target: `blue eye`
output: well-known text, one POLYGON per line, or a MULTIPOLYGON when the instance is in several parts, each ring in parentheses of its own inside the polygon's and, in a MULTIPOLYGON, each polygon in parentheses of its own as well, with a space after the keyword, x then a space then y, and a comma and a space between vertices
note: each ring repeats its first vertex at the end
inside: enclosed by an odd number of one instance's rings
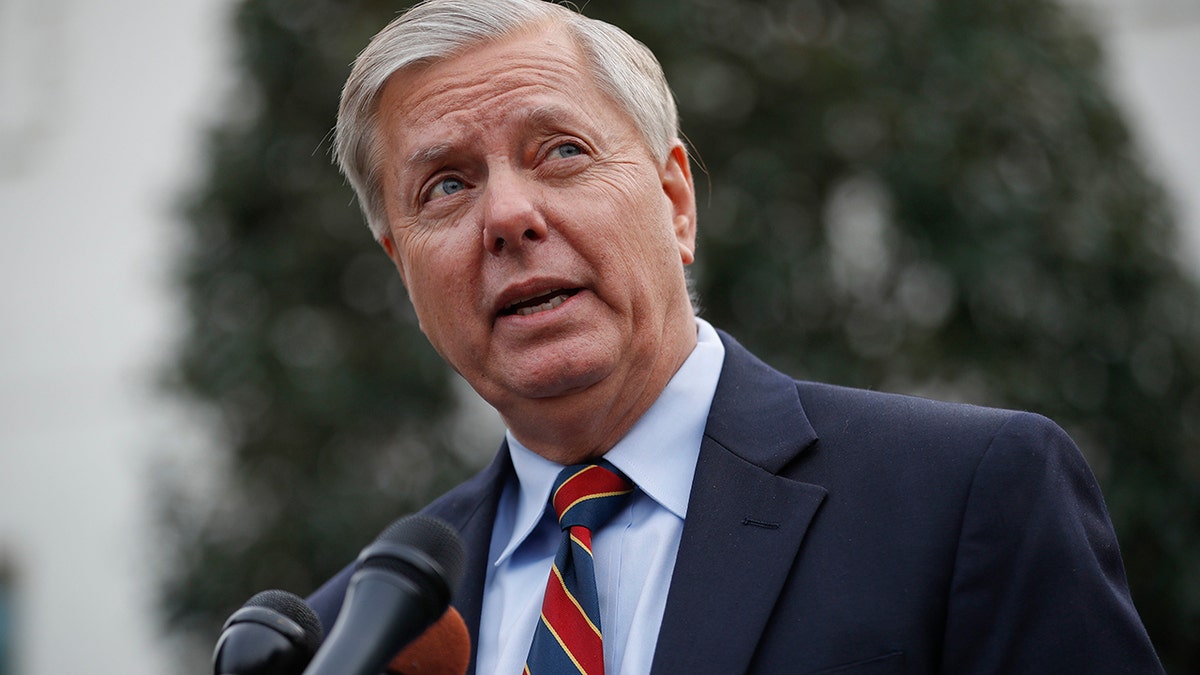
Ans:
POLYGON ((583 154, 583 149, 578 144, 568 142, 555 147, 553 152, 554 152, 560 157, 564 158, 577 156, 583 154))
POLYGON ((466 188, 465 183, 460 179, 456 177, 446 177, 435 183, 427 196, 427 200, 437 199, 437 198, 450 195, 466 188))

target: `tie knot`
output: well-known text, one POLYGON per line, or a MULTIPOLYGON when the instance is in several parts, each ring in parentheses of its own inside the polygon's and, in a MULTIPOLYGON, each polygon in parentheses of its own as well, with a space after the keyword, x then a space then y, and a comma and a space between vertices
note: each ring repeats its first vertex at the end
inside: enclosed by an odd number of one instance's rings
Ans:
POLYGON ((601 527, 614 516, 633 489, 631 482, 607 461, 600 459, 600 463, 575 465, 564 468, 557 477, 551 497, 551 501, 563 530, 576 526, 581 526, 593 531, 601 527))

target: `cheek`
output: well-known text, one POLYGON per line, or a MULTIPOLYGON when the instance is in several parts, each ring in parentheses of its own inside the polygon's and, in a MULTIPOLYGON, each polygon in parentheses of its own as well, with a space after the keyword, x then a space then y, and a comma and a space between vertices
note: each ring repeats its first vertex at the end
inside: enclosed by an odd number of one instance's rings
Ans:
POLYGON ((462 324, 469 309, 474 306, 474 289, 478 288, 472 277, 472 266, 460 242, 448 238, 440 240, 428 239, 405 246, 405 279, 411 301, 421 322, 422 330, 428 333, 448 330, 447 323, 462 324))
POLYGON ((658 201, 647 199, 638 204, 633 204, 627 211, 618 214, 617 231, 620 235, 613 238, 611 245, 615 253, 625 259, 627 264, 634 266, 643 274, 656 272, 671 267, 680 260, 669 213, 658 201), (624 214, 639 214, 632 217, 624 214))
POLYGON ((673 241, 673 226, 670 205, 663 192, 644 186, 656 184, 657 178, 652 172, 632 173, 627 176, 621 176, 621 180, 606 183, 603 190, 593 192, 580 202, 594 204, 593 214, 602 220, 597 229, 605 232, 604 245, 618 255, 642 259, 656 251, 660 251, 668 237, 673 241))

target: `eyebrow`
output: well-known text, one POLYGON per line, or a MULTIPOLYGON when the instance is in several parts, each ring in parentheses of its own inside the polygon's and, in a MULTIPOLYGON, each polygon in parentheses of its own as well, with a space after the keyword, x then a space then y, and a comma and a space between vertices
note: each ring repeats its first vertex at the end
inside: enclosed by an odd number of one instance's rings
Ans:
POLYGON ((520 113, 522 119, 521 122, 528 128, 538 130, 546 130, 557 127, 582 126, 583 122, 579 120, 571 109, 557 105, 546 104, 533 107, 520 113))
MULTIPOLYGON (((517 123, 528 129, 541 130, 565 126, 562 120, 569 120, 574 118, 568 109, 557 105, 538 105, 515 113, 517 123)), ((450 141, 419 148, 410 154, 407 161, 407 166, 423 166, 431 164, 441 164, 450 156, 456 153, 461 142, 450 141)))
POLYGON ((441 163, 445 157, 451 154, 454 150, 454 144, 450 143, 441 143, 418 149, 410 155, 406 164, 407 166, 422 165, 441 163))

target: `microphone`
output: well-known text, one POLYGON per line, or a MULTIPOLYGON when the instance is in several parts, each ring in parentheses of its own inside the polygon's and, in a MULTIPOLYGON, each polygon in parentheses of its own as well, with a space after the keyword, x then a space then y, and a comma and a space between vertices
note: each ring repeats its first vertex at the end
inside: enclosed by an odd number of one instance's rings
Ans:
POLYGON ((417 514, 403 518, 393 523, 370 545, 363 550, 358 559, 359 568, 351 577, 341 611, 327 639, 317 652, 304 675, 377 675, 392 657, 433 623, 446 609, 463 573, 465 552, 461 539, 453 528, 441 520, 417 514))
POLYGON ((321 641, 323 632, 319 618, 303 599, 289 592, 278 590, 267 590, 255 595, 228 618, 214 650, 213 665, 215 675, 299 675, 312 658, 321 641))
POLYGON ((443 615, 418 638, 392 659, 387 666, 386 675, 466 675, 471 653, 470 639, 464 620, 454 607, 450 607, 443 615))

